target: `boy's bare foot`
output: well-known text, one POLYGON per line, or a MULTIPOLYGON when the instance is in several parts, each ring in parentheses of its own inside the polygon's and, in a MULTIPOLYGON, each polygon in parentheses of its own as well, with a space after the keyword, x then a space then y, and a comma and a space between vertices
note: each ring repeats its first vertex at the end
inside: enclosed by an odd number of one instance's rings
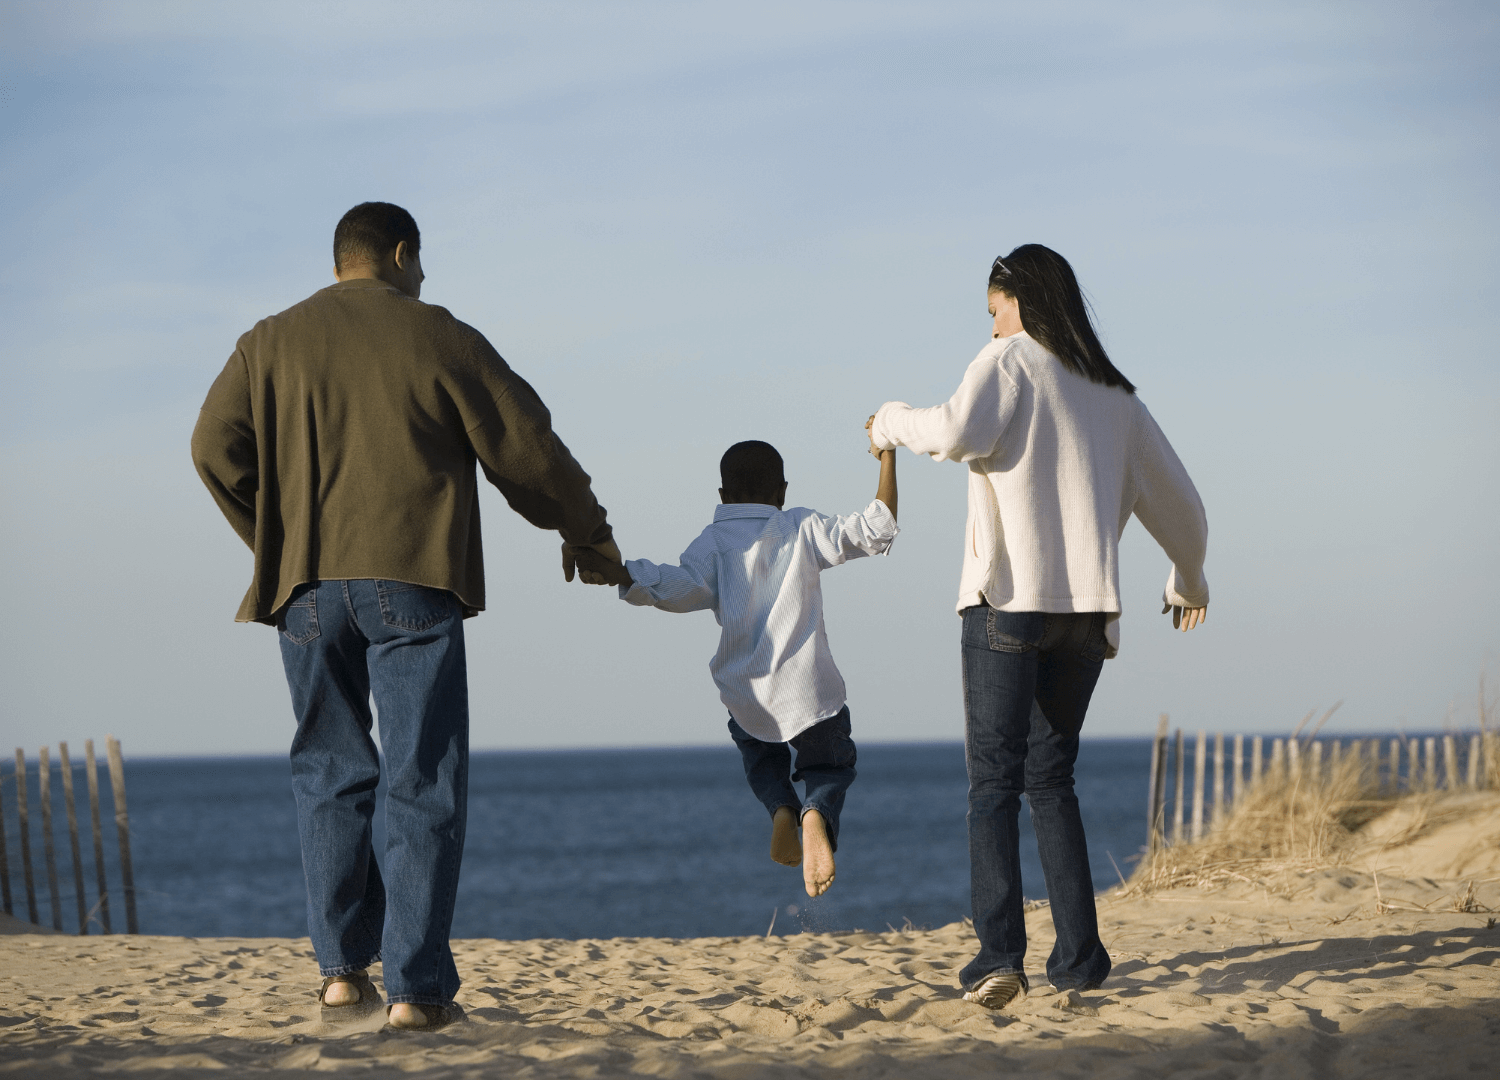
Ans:
POLYGON ((804 882, 807 894, 811 897, 816 897, 824 893, 833 883, 835 876, 835 864, 833 851, 822 815, 816 810, 808 810, 802 817, 802 835, 804 882))
POLYGON ((778 863, 789 866, 796 866, 801 863, 803 855, 802 846, 798 836, 797 814, 791 806, 782 806, 777 809, 773 817, 773 832, 770 851, 772 859, 778 863))

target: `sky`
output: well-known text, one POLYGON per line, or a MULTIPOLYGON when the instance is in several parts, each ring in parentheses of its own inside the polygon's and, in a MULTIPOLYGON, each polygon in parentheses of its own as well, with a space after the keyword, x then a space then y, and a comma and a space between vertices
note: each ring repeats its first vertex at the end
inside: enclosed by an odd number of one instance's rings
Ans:
MULTIPOLYGON (((350 205, 375 198, 407 206, 423 229, 424 297, 480 329, 549 404, 558 431, 591 475, 626 556, 672 562, 712 517, 721 451, 742 438, 768 439, 784 453, 792 504, 849 514, 873 498, 877 473, 861 428, 882 401, 943 402, 990 334, 984 287, 991 259, 1022 242, 1044 242, 1070 259, 1095 309, 1102 337, 1193 475, 1209 514, 1209 622, 1184 636, 1157 612, 1169 562, 1135 521, 1122 538, 1123 648, 1105 667, 1084 735, 1143 736, 1164 712, 1185 729, 1284 735, 1308 712, 1342 704, 1327 733, 1471 727, 1500 684, 1500 379, 1496 363, 1500 10, 1487 3, 568 3, 0 3, 0 581, 0 747, 117 735, 133 755, 285 753, 294 726, 273 630, 232 622, 252 563, 192 471, 187 442, 204 395, 243 331, 331 282, 331 230, 350 205)), ((556 536, 532 529, 487 488, 483 501, 490 610, 467 624, 474 748, 726 744, 725 715, 706 669, 718 636, 712 618, 638 610, 560 575, 556 536)), ((901 535, 891 555, 830 570, 823 579, 831 647, 847 682, 857 740, 956 740, 962 736, 956 599, 965 509, 965 468, 901 454, 901 535)))

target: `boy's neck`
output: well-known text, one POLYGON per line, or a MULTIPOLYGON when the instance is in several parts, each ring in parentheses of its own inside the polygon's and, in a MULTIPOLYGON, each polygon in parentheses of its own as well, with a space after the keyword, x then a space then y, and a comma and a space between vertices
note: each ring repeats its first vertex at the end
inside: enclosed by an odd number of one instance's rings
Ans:
POLYGON ((777 496, 773 498, 758 496, 752 497, 737 493, 732 493, 721 487, 719 491, 721 503, 726 505, 741 504, 768 505, 780 510, 784 508, 787 488, 787 484, 783 483, 777 496))

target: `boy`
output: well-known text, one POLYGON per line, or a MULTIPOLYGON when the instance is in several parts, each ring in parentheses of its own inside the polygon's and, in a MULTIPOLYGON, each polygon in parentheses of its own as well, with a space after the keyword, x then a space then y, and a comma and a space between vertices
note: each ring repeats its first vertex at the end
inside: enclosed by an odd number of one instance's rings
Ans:
POLYGON ((807 895, 820 896, 834 882, 840 808, 857 772, 844 683, 831 658, 824 629, 819 572, 854 557, 886 553, 898 531, 894 452, 883 452, 876 499, 861 513, 836 518, 803 508, 782 511, 787 488, 780 454, 766 442, 750 441, 733 445, 721 458, 721 501, 713 521, 672 566, 631 559, 622 567, 585 552, 579 564, 591 579, 618 585, 621 598, 632 604, 677 612, 711 609, 722 628, 720 646, 709 666, 730 715, 729 730, 741 753, 749 786, 773 816, 771 858, 787 866, 802 864, 807 895), (804 781, 806 797, 799 800, 792 783, 804 781))

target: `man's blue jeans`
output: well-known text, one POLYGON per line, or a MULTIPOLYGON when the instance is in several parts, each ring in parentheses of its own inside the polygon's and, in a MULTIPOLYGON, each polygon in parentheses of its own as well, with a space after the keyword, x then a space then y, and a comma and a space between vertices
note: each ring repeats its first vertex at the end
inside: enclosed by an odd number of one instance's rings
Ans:
POLYGON ((748 734, 731 716, 729 730, 741 754, 747 780, 754 793, 772 815, 782 806, 790 807, 800 815, 816 808, 824 819, 832 850, 837 851, 840 816, 847 790, 856 777, 857 750, 851 736, 850 712, 846 704, 837 715, 820 721, 785 743, 761 741, 748 734), (806 799, 798 799, 793 782, 804 782, 806 799), (792 768, 792 750, 796 752, 796 769, 792 768))
POLYGON ((1073 782, 1080 730, 1104 661, 1104 613, 1003 612, 981 605, 964 609, 962 645, 969 797, 968 822, 973 920, 981 951, 959 976, 964 988, 972 989, 991 973, 1023 973, 1026 941, 1019 849, 1018 815, 1022 791, 1029 802, 1057 939, 1046 968, 1049 981, 1059 989, 1091 989, 1101 984, 1111 969, 1110 959, 1100 940, 1086 842, 1073 782))
POLYGON ((310 935, 323 976, 351 973, 381 959, 387 1002, 442 1005, 452 1001, 460 984, 449 943, 466 824, 468 709, 462 611, 453 593, 392 581, 363 579, 324 581, 296 589, 280 623, 280 644, 298 725, 290 756, 307 888, 310 935), (385 882, 372 849, 372 822, 381 761, 372 737, 371 695, 377 708, 387 769, 385 882))

